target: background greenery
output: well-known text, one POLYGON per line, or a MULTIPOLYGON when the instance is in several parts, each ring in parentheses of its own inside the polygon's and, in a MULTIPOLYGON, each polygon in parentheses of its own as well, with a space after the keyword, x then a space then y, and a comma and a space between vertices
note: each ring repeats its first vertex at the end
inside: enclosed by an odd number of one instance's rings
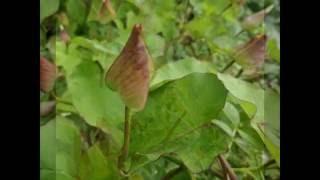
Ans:
POLYGON ((40 54, 56 64, 58 68, 54 91, 40 93, 42 108, 50 108, 51 112, 40 118, 41 142, 41 167, 40 171, 42 180, 99 180, 120 179, 116 163, 123 139, 124 106, 117 93, 110 90, 104 83, 104 75, 121 50, 128 38, 133 24, 142 23, 144 28, 144 38, 156 69, 150 84, 150 91, 147 104, 144 110, 134 114, 129 158, 127 165, 130 170, 130 179, 202 179, 222 179, 223 171, 217 159, 218 154, 223 156, 230 164, 239 179, 280 179, 280 122, 279 118, 280 70, 279 1, 275 0, 143 0, 110 0, 113 11, 103 6, 102 0, 40 0, 40 54), (239 60, 235 55, 239 47, 261 34, 266 34, 268 38, 264 49, 266 56, 262 68, 256 67, 256 59, 239 60), (247 17, 266 8, 271 9, 261 23, 257 22, 249 28, 242 23, 247 17), (55 110, 44 103, 53 100, 57 101, 55 110))

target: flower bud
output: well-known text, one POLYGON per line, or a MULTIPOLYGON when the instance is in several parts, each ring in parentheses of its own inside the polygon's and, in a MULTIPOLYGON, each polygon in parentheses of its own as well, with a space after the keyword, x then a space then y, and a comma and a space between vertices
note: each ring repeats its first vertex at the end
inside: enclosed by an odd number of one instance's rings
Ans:
POLYGON ((142 25, 139 24, 134 26, 130 36, 125 46, 120 54, 111 66, 106 75, 106 82, 107 86, 114 90, 118 91, 123 101, 128 107, 137 111, 142 110, 144 107, 147 99, 149 87, 149 81, 153 70, 153 66, 151 58, 149 54, 146 46, 142 37, 142 25))
POLYGON ((56 66, 49 61, 43 57, 41 57, 40 60, 40 89, 45 92, 47 92, 51 90, 53 88, 56 77, 56 66))
POLYGON ((259 35, 243 45, 239 48, 238 48, 236 52, 235 57, 237 59, 240 64, 258 67, 260 67, 263 65, 266 55, 266 48, 267 36, 265 35, 259 35))

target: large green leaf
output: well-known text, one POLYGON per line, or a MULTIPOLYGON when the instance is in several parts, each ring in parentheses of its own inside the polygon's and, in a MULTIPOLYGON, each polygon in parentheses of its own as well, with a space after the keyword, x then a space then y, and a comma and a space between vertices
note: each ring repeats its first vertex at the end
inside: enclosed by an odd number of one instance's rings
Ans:
POLYGON ((65 118, 58 116, 55 120, 51 120, 45 125, 40 128, 41 137, 40 142, 40 155, 41 179, 55 180, 56 179, 68 179, 77 180, 78 174, 78 162, 80 162, 81 145, 80 138, 80 134, 78 130, 71 121, 65 118))
POLYGON ((263 121, 264 119, 264 92, 263 90, 258 88, 251 84, 235 78, 229 75, 218 73, 218 78, 223 82, 225 86, 232 95, 240 99, 240 100, 248 102, 249 103, 243 103, 241 104, 244 109, 249 115, 250 116, 254 116, 254 118, 258 121, 263 121), (251 106, 253 105, 247 104, 250 103, 256 106, 256 110, 251 106))
POLYGON ((77 65, 81 62, 81 58, 76 54, 67 53, 67 49, 66 45, 62 42, 61 41, 57 41, 56 44, 56 54, 55 52, 56 58, 56 62, 55 60, 56 65, 62 67, 65 71, 67 76, 69 76, 77 65))
POLYGON ((87 5, 85 1, 83 0, 66 0, 66 5, 65 3, 67 14, 70 20, 70 22, 74 23, 81 24, 85 21, 87 14, 87 5))
POLYGON ((133 116, 133 122, 131 144, 130 150, 132 154, 136 153, 143 154, 176 152, 192 171, 199 171, 208 166, 214 156, 226 149, 227 137, 221 130, 210 123, 210 120, 215 119, 223 107, 226 99, 227 92, 223 85, 214 74, 206 73, 193 73, 173 82, 167 84, 152 92, 149 97, 146 107, 143 111, 138 113, 133 116))
POLYGON ((94 145, 94 146, 89 149, 88 149, 87 153, 82 156, 80 167, 81 167, 80 173, 81 179, 86 180, 92 179, 97 180, 115 180, 119 179, 117 172, 116 166, 116 162, 113 162, 106 158, 102 152, 98 145, 94 145))
POLYGON ((120 147, 122 139, 122 134, 121 130, 124 117, 124 105, 116 92, 112 91, 105 85, 104 80, 104 76, 102 71, 97 64, 92 61, 88 60, 83 60, 74 70, 72 74, 67 78, 69 89, 72 95, 73 103, 77 110, 84 119, 88 123, 93 126, 99 127, 106 132, 111 134, 115 139, 120 147))
POLYGON ((44 170, 46 169, 51 170, 55 170, 56 163, 55 162, 55 155, 54 157, 56 144, 55 142, 56 134, 56 128, 55 130, 56 124, 56 120, 52 120, 40 128, 40 168, 44 170))
POLYGON ((166 64, 157 70, 154 77, 151 82, 150 86, 151 90, 154 90, 166 83, 177 79, 183 78, 183 77, 195 72, 202 73, 212 72, 212 73, 216 72, 213 64, 208 63, 199 61, 193 58, 187 58, 189 59, 185 59, 175 62, 166 64))
POLYGON ((58 116, 56 120, 52 120, 40 128, 41 136, 40 167, 41 165, 40 175, 42 180, 84 180, 93 179, 98 180, 117 179, 118 177, 115 167, 116 163, 108 160, 103 154, 97 145, 94 146, 81 154, 81 147, 80 132, 71 120, 58 116))
POLYGON ((243 101, 240 104, 249 116, 253 117, 251 124, 253 128, 257 131, 269 151, 273 156, 280 166, 280 142, 279 138, 280 126, 280 118, 279 120, 280 112, 280 102, 279 95, 273 92, 263 90, 251 84, 224 74, 218 74, 219 79, 221 80, 232 95, 243 101), (256 108, 256 112, 252 106, 253 104, 256 108))
POLYGON ((47 17, 53 14, 58 10, 59 6, 59 4, 60 0, 40 0, 40 23, 47 17))

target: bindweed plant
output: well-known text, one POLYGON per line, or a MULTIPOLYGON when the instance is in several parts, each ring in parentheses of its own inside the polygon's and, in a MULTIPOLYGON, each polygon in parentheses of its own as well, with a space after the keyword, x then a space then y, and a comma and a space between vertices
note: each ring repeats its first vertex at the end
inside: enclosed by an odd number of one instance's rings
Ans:
POLYGON ((139 179, 151 180, 170 179, 174 180, 259 179, 280 179, 280 140, 279 98, 280 94, 279 77, 279 15, 278 1, 274 0, 259 1, 255 0, 238 1, 214 0, 144 0, 41 0, 40 24, 41 28, 40 91, 41 106, 40 121, 41 143, 40 156, 40 175, 42 180, 94 180, 139 179))

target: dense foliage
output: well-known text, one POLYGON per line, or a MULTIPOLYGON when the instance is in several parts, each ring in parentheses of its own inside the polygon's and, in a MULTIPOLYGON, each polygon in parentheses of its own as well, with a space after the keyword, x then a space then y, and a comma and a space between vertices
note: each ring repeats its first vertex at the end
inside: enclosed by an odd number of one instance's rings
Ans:
POLYGON ((117 92, 110 89, 105 83, 105 75, 127 41, 134 24, 141 23, 144 29, 143 36, 154 65, 147 102, 143 110, 132 114, 132 125, 129 154, 125 165, 128 170, 129 179, 155 180, 160 179, 191 179, 204 180, 225 179, 235 174, 240 179, 280 179, 280 122, 279 115, 280 73, 279 0, 109 0, 40 0, 40 18, 41 90, 40 94, 41 102, 40 126, 41 136, 41 152, 40 171, 42 180, 108 180, 121 179, 117 165, 117 160, 123 141, 123 127, 125 115, 125 106, 117 92))

